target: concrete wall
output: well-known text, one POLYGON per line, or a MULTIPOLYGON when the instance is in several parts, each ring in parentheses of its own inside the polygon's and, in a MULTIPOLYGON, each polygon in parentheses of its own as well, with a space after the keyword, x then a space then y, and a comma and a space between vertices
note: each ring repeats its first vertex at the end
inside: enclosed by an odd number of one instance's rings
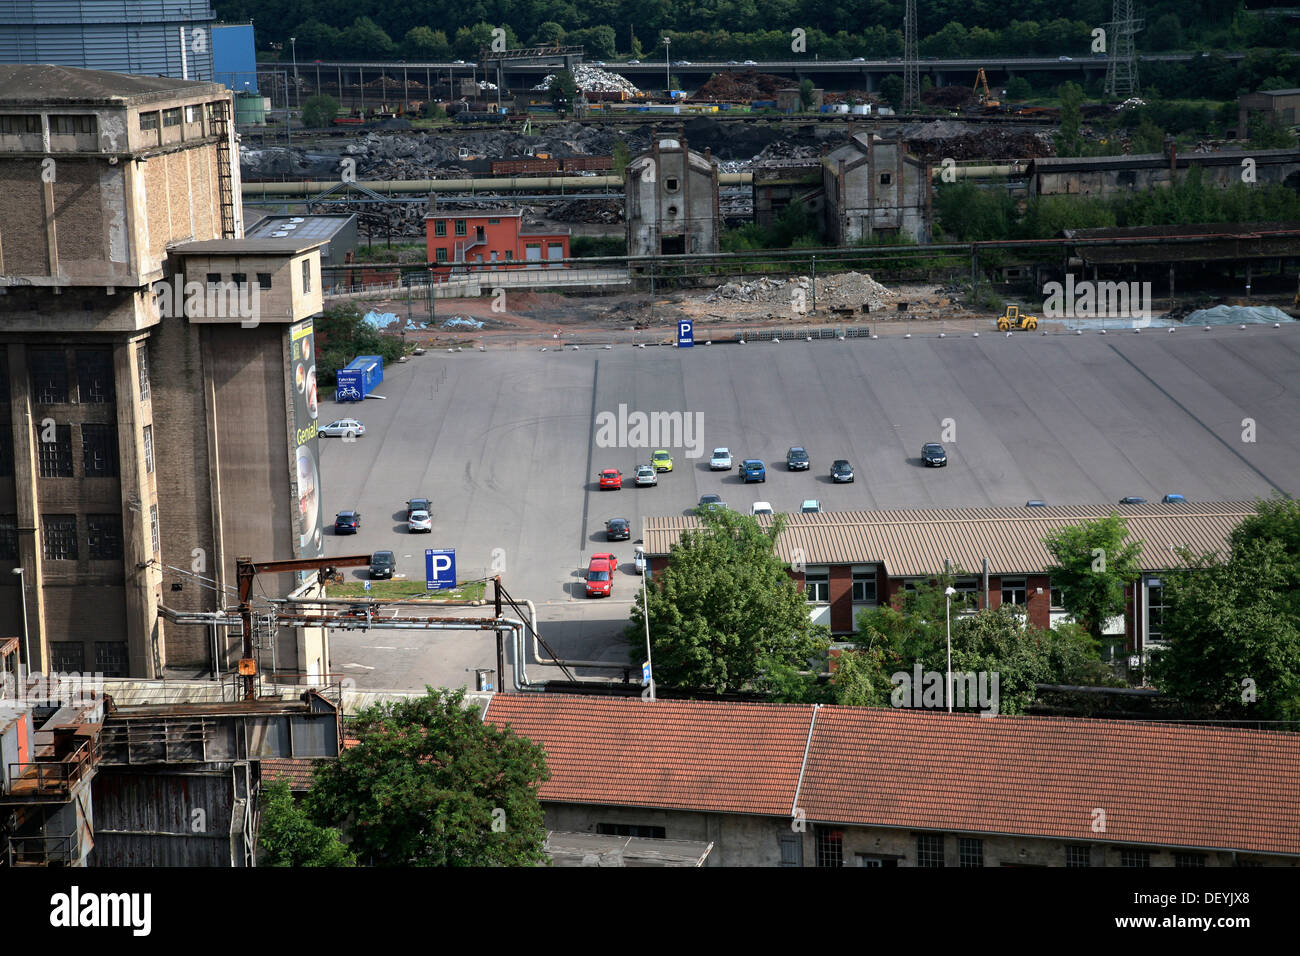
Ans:
POLYGON ((629 256, 717 252, 720 227, 717 166, 707 154, 692 153, 684 141, 680 146, 661 146, 658 142, 649 153, 640 154, 626 169, 625 214, 629 256))
MULTIPOLYGON (((1176 156, 1177 168, 1172 170, 1168 163, 1157 166, 1136 166, 1125 168, 1065 169, 1057 170, 1047 166, 1035 172, 1030 192, 1034 195, 1075 195, 1099 197, 1166 187, 1185 180, 1191 167, 1199 168, 1202 183, 1225 188, 1241 183, 1243 174, 1242 160, 1250 156, 1247 151, 1223 161, 1217 158, 1212 162, 1202 155, 1190 154, 1176 156)), ((1292 160, 1261 156, 1255 157, 1254 173, 1257 184, 1285 184, 1295 186, 1300 176, 1300 152, 1292 160)))
POLYGON ((825 213, 828 238, 837 245, 852 245, 866 239, 899 235, 921 242, 929 242, 931 210, 931 184, 927 165, 907 155, 902 145, 895 141, 869 141, 856 138, 847 145, 830 153, 823 161, 823 185, 825 193, 825 213))

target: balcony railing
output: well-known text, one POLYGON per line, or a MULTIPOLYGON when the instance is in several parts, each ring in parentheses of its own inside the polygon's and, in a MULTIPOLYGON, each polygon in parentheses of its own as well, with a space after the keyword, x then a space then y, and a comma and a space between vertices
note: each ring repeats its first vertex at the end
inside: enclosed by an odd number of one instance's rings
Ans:
POLYGON ((8 790, 0 795, 0 802, 15 801, 47 802, 68 800, 77 784, 94 772, 99 759, 99 742, 97 736, 81 740, 62 758, 41 761, 13 762, 8 763, 8 790))

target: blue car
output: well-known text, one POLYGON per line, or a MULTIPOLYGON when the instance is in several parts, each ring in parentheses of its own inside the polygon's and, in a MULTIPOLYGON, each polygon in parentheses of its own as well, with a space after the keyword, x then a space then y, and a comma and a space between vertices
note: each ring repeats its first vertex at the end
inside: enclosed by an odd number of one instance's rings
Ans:
POLYGON ((744 483, 753 481, 765 483, 765 468, 764 463, 760 460, 748 459, 741 462, 740 469, 744 483))

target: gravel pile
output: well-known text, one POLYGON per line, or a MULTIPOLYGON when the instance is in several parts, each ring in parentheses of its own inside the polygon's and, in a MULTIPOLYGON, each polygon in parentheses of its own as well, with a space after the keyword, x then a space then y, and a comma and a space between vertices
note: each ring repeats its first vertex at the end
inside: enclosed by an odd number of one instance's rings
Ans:
POLYGON ((555 204, 547 213, 549 219, 558 222, 616 224, 624 221, 623 203, 616 200, 574 200, 555 204))
MULTIPOLYGON (((578 89, 583 92, 625 92, 631 95, 639 94, 640 90, 632 83, 624 77, 600 68, 584 64, 577 64, 572 72, 578 89)), ((549 74, 532 90, 539 91, 549 90, 557 74, 549 74)))
MULTIPOLYGON (((812 281, 807 275, 787 279, 775 279, 764 276, 755 281, 725 283, 703 298, 706 303, 730 302, 760 305, 787 306, 798 292, 802 292, 807 303, 811 306, 812 281)), ((816 283, 816 303, 819 309, 834 308, 859 308, 865 304, 873 311, 881 308, 895 293, 865 274, 850 272, 819 278, 816 283)))

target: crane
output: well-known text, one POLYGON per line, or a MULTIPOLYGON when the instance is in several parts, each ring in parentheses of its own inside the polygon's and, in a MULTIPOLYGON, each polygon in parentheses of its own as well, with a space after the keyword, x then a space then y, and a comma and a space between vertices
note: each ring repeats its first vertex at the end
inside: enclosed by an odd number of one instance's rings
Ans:
POLYGON ((999 101, 993 99, 987 80, 985 71, 982 67, 978 70, 973 91, 979 106, 987 108, 999 108, 1001 105, 999 101))

